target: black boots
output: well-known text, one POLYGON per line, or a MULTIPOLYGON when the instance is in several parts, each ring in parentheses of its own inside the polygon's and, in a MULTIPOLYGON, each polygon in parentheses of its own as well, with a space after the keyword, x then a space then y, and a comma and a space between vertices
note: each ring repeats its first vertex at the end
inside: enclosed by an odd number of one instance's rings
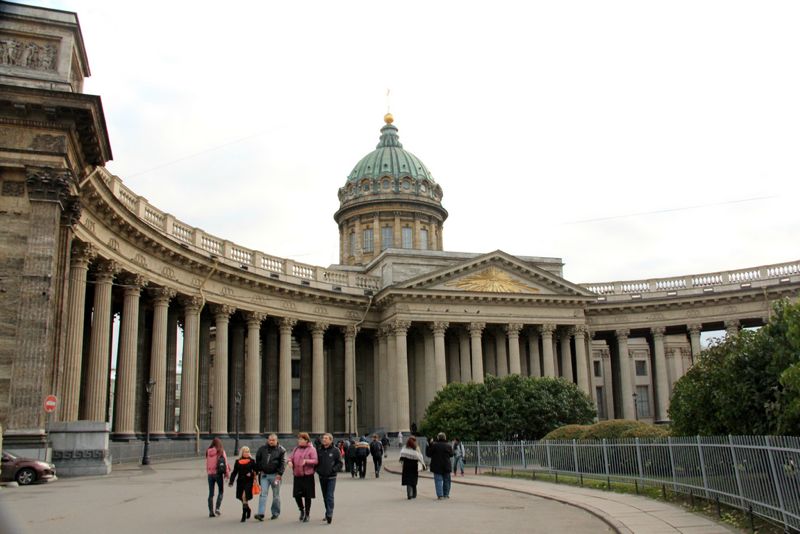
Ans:
POLYGON ((245 522, 251 515, 251 509, 250 509, 248 504, 243 504, 241 521, 239 522, 245 522))
POLYGON ((307 520, 306 515, 304 510, 300 510, 300 514, 299 519, 301 522, 305 522, 307 520))

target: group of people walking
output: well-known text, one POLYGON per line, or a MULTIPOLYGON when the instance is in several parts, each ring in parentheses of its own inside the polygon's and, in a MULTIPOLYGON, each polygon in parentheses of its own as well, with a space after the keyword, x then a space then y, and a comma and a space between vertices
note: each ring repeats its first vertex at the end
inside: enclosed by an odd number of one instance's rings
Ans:
MULTIPOLYGON (((297 446, 289 453, 279 444, 276 434, 270 434, 265 445, 259 448, 254 459, 248 447, 243 446, 231 469, 220 438, 214 438, 206 452, 206 467, 208 482, 208 511, 211 518, 220 516, 225 480, 230 488, 236 483, 236 498, 242 502, 242 523, 251 517, 250 501, 259 496, 256 520, 264 521, 268 494, 272 490, 271 520, 277 519, 281 514, 280 488, 285 468, 290 467, 294 478, 292 495, 300 512, 299 520, 309 522, 312 499, 316 497, 314 473, 319 477, 320 489, 325 507, 324 521, 332 523, 337 473, 346 468, 352 477, 365 478, 367 458, 372 456, 376 479, 380 476, 383 460, 387 453, 388 440, 375 434, 369 442, 366 435, 359 439, 341 441, 334 445, 332 435, 326 433, 313 445, 307 432, 297 434, 297 446)), ((457 438, 451 446, 444 433, 440 433, 426 448, 438 500, 450 498, 451 472, 456 475, 458 470, 464 475, 464 447, 457 438)), ((415 437, 411 434, 400 451, 402 467, 401 485, 406 486, 408 500, 416 498, 419 472, 428 469, 415 437)))

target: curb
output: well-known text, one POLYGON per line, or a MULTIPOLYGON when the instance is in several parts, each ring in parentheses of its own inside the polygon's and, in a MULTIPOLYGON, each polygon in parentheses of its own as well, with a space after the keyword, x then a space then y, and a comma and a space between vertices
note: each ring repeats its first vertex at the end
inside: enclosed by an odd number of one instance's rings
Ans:
MULTIPOLYGON (((467 481, 454 478, 451 483, 495 489, 526 495, 530 495, 567 505, 583 510, 601 520, 609 526, 612 530, 618 534, 634 534, 631 530, 622 523, 604 511, 595 507, 582 503, 572 501, 537 492, 533 490, 528 490, 514 489, 485 482, 467 481)), ((400 473, 384 465, 383 470, 398 476, 400 473)), ((423 478, 432 479, 433 475, 420 473, 418 477, 423 478)))

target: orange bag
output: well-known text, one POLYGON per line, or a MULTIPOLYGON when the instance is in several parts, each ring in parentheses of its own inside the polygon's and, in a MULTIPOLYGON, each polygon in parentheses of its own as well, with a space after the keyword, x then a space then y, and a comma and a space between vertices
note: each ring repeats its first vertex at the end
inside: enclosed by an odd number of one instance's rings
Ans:
POLYGON ((259 483, 258 476, 259 475, 256 475, 253 483, 252 490, 252 494, 255 495, 259 495, 261 492, 261 487, 259 483))

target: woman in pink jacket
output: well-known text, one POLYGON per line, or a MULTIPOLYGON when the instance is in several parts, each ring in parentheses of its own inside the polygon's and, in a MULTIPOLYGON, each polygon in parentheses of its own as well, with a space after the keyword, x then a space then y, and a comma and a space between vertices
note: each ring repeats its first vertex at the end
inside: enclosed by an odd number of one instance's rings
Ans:
POLYGON ((226 455, 220 438, 214 438, 206 452, 206 467, 209 491, 208 500, 209 517, 213 518, 221 514, 220 509, 223 496, 224 480, 228 478, 230 473, 230 468, 228 464, 226 455), (214 488, 215 484, 218 488, 218 493, 216 501, 216 508, 213 507, 214 501, 214 488))
POLYGON ((311 499, 315 498, 315 488, 314 479, 315 467, 318 463, 318 459, 316 450, 310 443, 310 438, 309 434, 305 432, 298 433, 298 445, 294 449, 288 458, 287 465, 292 468, 294 477, 293 488, 293 495, 300 511, 300 521, 308 522, 310 513, 311 503, 311 499))

